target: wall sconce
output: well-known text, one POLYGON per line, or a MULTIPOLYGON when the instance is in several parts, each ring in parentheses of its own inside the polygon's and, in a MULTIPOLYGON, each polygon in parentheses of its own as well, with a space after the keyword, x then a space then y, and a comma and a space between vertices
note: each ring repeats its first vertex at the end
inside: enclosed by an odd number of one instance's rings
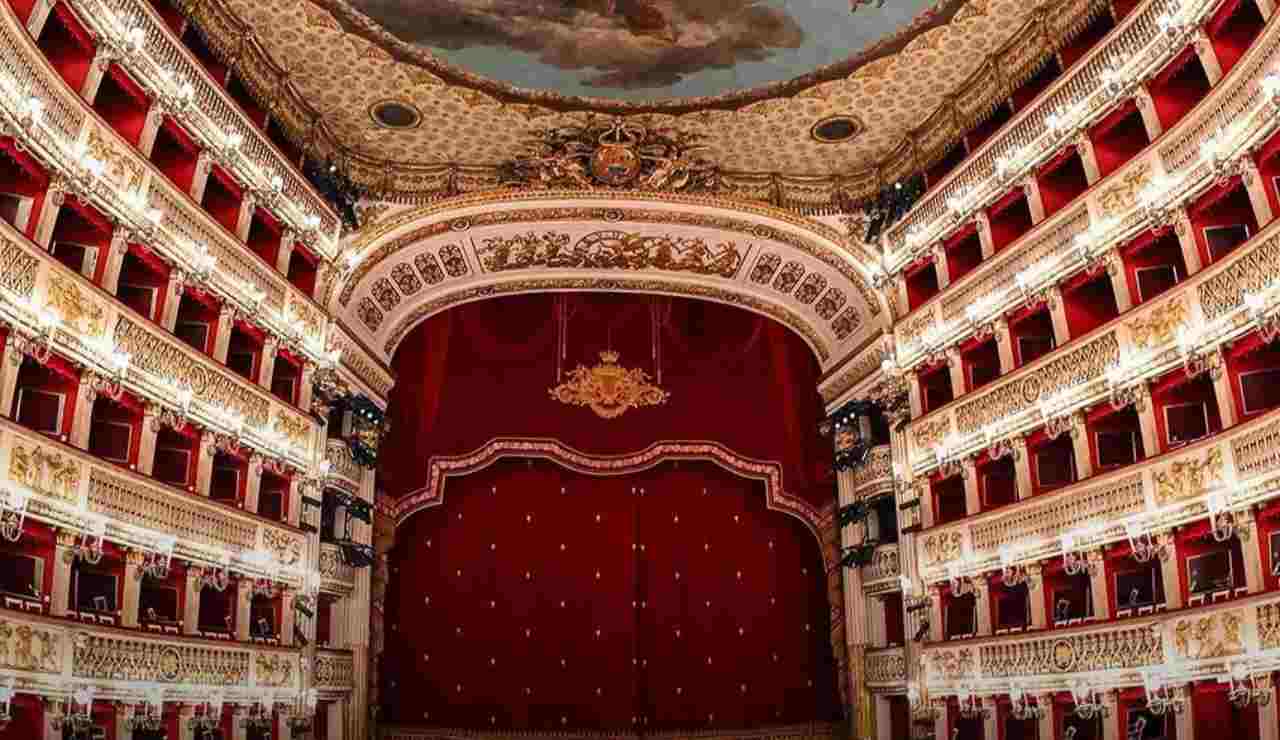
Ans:
POLYGON ((210 588, 218 592, 224 592, 230 583, 229 571, 228 573, 229 558, 224 555, 218 567, 206 567, 202 569, 200 577, 200 585, 201 589, 210 588))
POLYGON ((216 143, 211 147, 217 160, 225 164, 229 164, 238 157, 243 141, 243 135, 237 131, 227 131, 224 135, 223 139, 220 143, 216 143))
POLYGON ((172 536, 158 539, 154 550, 146 552, 142 563, 137 574, 137 578, 149 577, 156 580, 164 580, 169 577, 172 554, 176 541, 172 536))
POLYGON ((1234 143, 1237 136, 1237 126, 1222 127, 1214 134, 1202 141, 1200 145, 1200 160, 1209 166, 1215 178, 1215 185, 1224 186, 1234 177, 1242 174, 1245 162, 1245 156, 1233 156, 1234 143))
POLYGON ((1110 709, 1102 703, 1100 694, 1092 687, 1087 685, 1082 681, 1076 681, 1071 684, 1070 689, 1075 707, 1074 712, 1077 717, 1087 721, 1097 717, 1106 717, 1110 715, 1110 709))
POLYGON ((264 696, 258 698, 248 706, 246 715, 240 719, 240 726, 251 732, 262 732, 271 729, 274 699, 272 693, 268 691, 264 696))
POLYGON ((1179 714, 1185 710, 1185 700, 1175 694, 1174 688, 1168 683, 1168 673, 1166 668, 1153 668, 1142 670, 1143 685, 1146 696, 1147 709, 1154 715, 1163 716, 1170 713, 1179 714))
POLYGON ((1137 524, 1127 521, 1124 526, 1127 540, 1131 548, 1131 555, 1136 562, 1146 563, 1157 557, 1162 561, 1168 559, 1168 548, 1162 543, 1158 543, 1151 532, 1144 530, 1140 531, 1137 524))
POLYGON ((30 491, 15 489, 0 490, 0 535, 10 542, 15 542, 19 541, 23 533, 26 512, 31 496, 30 491))
POLYGON ((188 721, 188 725, 200 736, 217 730, 221 723, 221 718, 223 710, 223 695, 219 692, 214 692, 206 701, 195 703, 193 707, 193 715, 188 721))
POLYGON ((96 686, 86 685, 73 692, 68 696, 66 709, 60 714, 54 715, 51 719, 51 727, 61 730, 65 733, 69 733, 76 738, 87 738, 93 727, 92 713, 94 697, 96 693, 96 686))
POLYGON ((76 540, 73 546, 72 555, 74 559, 92 565, 99 563, 103 558, 106 523, 104 518, 93 515, 83 515, 85 520, 85 526, 83 531, 77 533, 76 540))
POLYGON ((1271 304, 1270 295, 1273 291, 1270 287, 1259 293, 1246 292, 1243 297, 1249 319, 1255 326, 1260 336, 1265 343, 1271 343, 1280 338, 1280 313, 1276 312, 1271 304))
POLYGON ((1229 668, 1229 699, 1233 705, 1241 709, 1252 703, 1258 706, 1267 706, 1270 702, 1272 692, 1269 675, 1260 675, 1249 671, 1247 666, 1243 664, 1235 664, 1229 668))
POLYGON ((899 575, 899 583, 905 609, 908 613, 913 612, 929 607, 932 602, 931 596, 922 589, 917 587, 917 584, 905 575, 899 575))
POLYGON ((1230 510, 1227 493, 1222 491, 1218 491, 1207 495, 1206 500, 1206 506, 1208 510, 1212 534, 1216 542, 1224 542, 1230 539, 1236 532, 1235 514, 1230 510))
POLYGON ((33 309, 35 316, 35 335, 27 336, 19 332, 15 332, 15 345, 19 352, 29 357, 39 364, 44 365, 48 363, 53 354, 53 345, 58 330, 62 324, 62 318, 60 313, 52 304, 40 309, 33 309))
POLYGON ((124 392, 124 380, 131 362, 131 354, 117 348, 112 338, 106 334, 99 338, 88 342, 99 370, 90 374, 89 383, 95 394, 105 396, 113 400, 118 400, 124 392))
POLYGON ((949 585, 953 596, 960 597, 975 593, 975 589, 972 578, 961 575, 960 564, 952 562, 947 565, 949 585))
POLYGON ((143 699, 135 707, 133 713, 126 719, 126 725, 131 731, 151 733, 158 732, 163 729, 163 720, 164 688, 160 686, 150 686, 146 689, 143 699))
POLYGON ((1083 552, 1077 550, 1077 543, 1075 535, 1065 533, 1061 538, 1061 545, 1063 552, 1063 563, 1066 574, 1070 576, 1085 574, 1092 576, 1096 574, 1097 567, 1096 563, 1091 562, 1083 552))
POLYGON ((103 69, 116 62, 120 62, 127 66, 135 66, 145 59, 144 53, 145 31, 142 27, 136 26, 126 29, 120 28, 115 18, 105 20, 115 27, 100 35, 101 53, 95 61, 103 69))
POLYGON ((152 92, 161 109, 176 118, 184 118, 190 111, 194 98, 194 89, 192 83, 186 80, 179 83, 172 72, 167 69, 163 69, 158 77, 163 83, 154 86, 152 92))
POLYGON ((180 383, 166 379, 165 384, 172 390, 167 394, 176 401, 176 408, 171 408, 162 406, 152 421, 154 430, 164 427, 177 429, 186 425, 190 419, 190 412, 194 394, 191 385, 184 380, 180 383))
POLYGON ((1004 584, 1011 587, 1025 585, 1029 588, 1035 587, 1035 579, 1024 565, 1015 565, 1016 554, 1013 548, 1008 546, 1004 546, 1000 548, 999 554, 1002 566, 1001 577, 1004 584))
POLYGON ((990 708, 983 705, 982 699, 976 695, 972 688, 969 688, 966 694, 959 698, 959 713, 962 718, 969 719, 986 719, 990 714, 990 708))
POLYGON ((299 690, 294 704, 286 719, 292 736, 298 736, 310 732, 318 704, 318 697, 315 688, 304 691, 299 690))
POLYGON ((67 191, 80 200, 87 202, 97 195, 102 185, 102 177, 105 171, 105 163, 90 154, 85 143, 81 142, 75 147, 75 161, 74 166, 70 167, 64 182, 67 191))
POLYGON ((1025 692, 1021 687, 1011 684, 1009 693, 1011 700, 1011 708, 1010 713, 1013 718, 1020 721, 1037 720, 1045 715, 1045 708, 1030 695, 1025 692))
POLYGON ((16 694, 15 684, 16 680, 12 675, 2 684, 0 684, 0 729, 4 729, 13 719, 13 710, 11 704, 12 700, 16 694))

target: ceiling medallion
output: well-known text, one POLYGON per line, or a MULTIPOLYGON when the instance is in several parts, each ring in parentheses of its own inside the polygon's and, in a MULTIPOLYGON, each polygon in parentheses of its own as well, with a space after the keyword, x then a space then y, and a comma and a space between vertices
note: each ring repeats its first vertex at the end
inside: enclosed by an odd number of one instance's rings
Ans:
POLYGON ((638 123, 618 118, 588 122, 585 126, 564 126, 546 130, 530 146, 530 154, 505 163, 501 168, 502 184, 543 189, 556 188, 631 188, 653 191, 712 191, 718 188, 719 172, 713 162, 702 155, 708 147, 696 145, 701 135, 667 129, 653 131, 638 123))
POLYGON ((810 132, 813 139, 821 143, 840 143, 851 140, 864 131, 863 125, 859 119, 851 115, 842 114, 825 118, 815 123, 810 132))
POLYGON ((647 372, 639 368, 627 369, 618 365, 619 353, 607 350, 600 353, 601 363, 589 369, 581 365, 570 371, 568 381, 549 389, 551 398, 566 404, 578 406, 588 406, 600 417, 606 419, 618 418, 629 409, 663 404, 670 398, 668 392, 651 383, 647 372))
POLYGON ((395 100, 384 100, 373 104, 369 109, 369 114, 376 124, 384 128, 401 129, 408 129, 417 127, 422 119, 421 113, 414 107, 407 103, 395 100))

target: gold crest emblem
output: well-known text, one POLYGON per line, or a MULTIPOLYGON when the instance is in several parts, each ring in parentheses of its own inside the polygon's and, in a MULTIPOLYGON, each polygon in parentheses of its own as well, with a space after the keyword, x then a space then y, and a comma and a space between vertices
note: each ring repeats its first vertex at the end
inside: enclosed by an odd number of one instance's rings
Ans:
POLYGON ((617 418, 629 409, 664 404, 670 396, 668 392, 652 384, 647 373, 639 368, 626 369, 618 365, 619 353, 611 351, 600 352, 602 362, 589 369, 581 365, 570 372, 568 381, 550 389, 551 398, 569 405, 588 406, 599 416, 606 419, 617 418))

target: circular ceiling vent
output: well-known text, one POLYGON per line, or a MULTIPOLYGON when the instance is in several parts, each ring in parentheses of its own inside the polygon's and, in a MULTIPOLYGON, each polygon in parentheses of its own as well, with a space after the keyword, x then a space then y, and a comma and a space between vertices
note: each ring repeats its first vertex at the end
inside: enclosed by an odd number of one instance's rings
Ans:
POLYGON ((421 115, 418 110, 409 104, 393 100, 389 100, 375 103, 370 109, 370 115, 377 124, 387 128, 404 129, 417 127, 421 120, 421 115))
POLYGON ((858 135, 863 129, 861 122, 855 117, 848 115, 839 115, 826 118, 816 123, 811 130, 811 136, 817 141, 823 143, 839 143, 847 141, 858 135))

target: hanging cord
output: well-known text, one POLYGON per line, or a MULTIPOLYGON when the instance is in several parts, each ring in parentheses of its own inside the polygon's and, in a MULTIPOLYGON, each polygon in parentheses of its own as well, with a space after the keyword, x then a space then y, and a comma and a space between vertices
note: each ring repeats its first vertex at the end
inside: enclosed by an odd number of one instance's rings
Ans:
POLYGON ((566 358, 567 352, 567 311, 565 297, 561 294, 556 294, 554 301, 554 309, 557 326, 556 371, 556 381, 558 386, 562 381, 563 362, 566 358))
POLYGON ((649 307, 650 311, 651 324, 652 354, 655 371, 656 383, 661 387, 662 381, 662 370, 660 333, 659 305, 655 300, 651 300, 649 307))

